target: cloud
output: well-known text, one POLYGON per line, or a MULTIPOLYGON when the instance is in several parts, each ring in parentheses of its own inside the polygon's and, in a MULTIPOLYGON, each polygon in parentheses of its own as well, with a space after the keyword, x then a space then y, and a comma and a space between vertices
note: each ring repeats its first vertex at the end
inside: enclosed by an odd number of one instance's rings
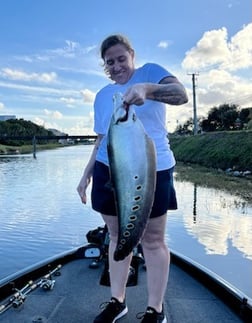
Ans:
POLYGON ((87 54, 97 47, 96 45, 86 46, 88 47, 82 47, 80 43, 70 40, 65 40, 66 46, 52 50, 48 50, 47 49, 46 54, 52 57, 59 57, 59 56, 63 57, 74 58, 78 56, 82 56, 83 54, 87 54))
MULTIPOLYGON (((197 113, 198 117, 206 116, 210 109, 215 106, 219 106, 224 103, 231 104, 236 104, 242 108, 251 107, 252 101, 252 87, 251 78, 252 56, 252 24, 248 24, 229 39, 227 29, 225 28, 205 32, 202 37, 193 48, 188 51, 182 63, 182 67, 187 70, 189 75, 193 73, 197 75, 195 84, 197 113)), ((187 121, 192 115, 192 86, 187 89, 190 101, 185 106, 184 114, 188 115, 187 121)))
POLYGON ((97 45, 91 45, 84 47, 79 43, 72 40, 65 40, 65 46, 56 48, 54 49, 47 49, 39 53, 35 53, 31 55, 21 55, 13 57, 17 60, 27 62, 29 63, 34 62, 50 62, 52 61, 57 62, 57 60, 70 60, 74 59, 79 58, 83 60, 85 58, 84 56, 88 54, 97 48, 97 45))
POLYGON ((63 128, 63 132, 74 135, 91 135, 95 134, 93 130, 93 118, 92 114, 87 115, 89 116, 84 116, 81 121, 77 121, 73 126, 67 128, 63 128))
POLYGON ((245 26, 235 35, 228 42, 228 33, 225 27, 217 30, 213 30, 205 32, 202 37, 193 48, 188 51, 185 58, 182 63, 182 67, 187 70, 196 71, 217 67, 228 70, 236 71, 236 70, 248 68, 252 66, 252 23, 245 26))
POLYGON ((12 80, 31 81, 36 81, 44 83, 50 83, 54 82, 57 78, 57 74, 53 72, 49 73, 28 73, 21 70, 19 70, 8 68, 2 68, 1 72, 0 73, 2 77, 12 80))
POLYGON ((231 38, 231 40, 229 44, 230 55, 226 57, 225 61, 224 62, 221 67, 230 70, 245 69, 249 67, 252 67, 252 36, 251 38, 252 32, 252 23, 250 23, 241 30, 235 35, 231 38))
POLYGON ((159 48, 165 48, 163 49, 169 48, 167 47, 171 44, 170 43, 169 41, 162 40, 164 41, 160 41, 158 45, 159 48))
POLYGON ((80 96, 80 92, 74 89, 71 89, 63 88, 63 84, 60 88, 45 86, 39 86, 27 85, 9 82, 1 82, 0 80, 0 87, 6 88, 8 89, 21 91, 27 93, 34 93, 40 95, 42 94, 44 96, 46 95, 47 97, 52 96, 60 96, 66 95, 79 97, 80 96))
POLYGON ((4 105, 1 101, 0 103, 0 110, 3 110, 5 106, 4 105))
POLYGON ((34 123, 40 126, 46 127, 45 126, 45 120, 43 120, 43 119, 39 117, 35 117, 33 120, 34 123))
POLYGON ((198 42, 195 47, 194 47, 186 53, 186 56, 182 63, 182 67, 187 70, 199 71, 200 69, 204 69, 205 67, 213 65, 218 63, 222 63, 224 58, 229 55, 229 51, 227 41, 227 28, 221 28, 223 29, 209 31, 205 32, 202 38, 198 42))
POLYGON ((49 109, 45 109, 43 110, 45 115, 48 116, 49 116, 54 119, 61 119, 63 117, 62 113, 56 110, 57 111, 47 110, 49 109))
POLYGON ((76 101, 75 99, 71 97, 67 98, 65 97, 61 97, 60 100, 62 102, 65 104, 66 104, 66 106, 71 108, 74 107, 74 106, 76 102, 76 101))
POLYGON ((90 103, 91 105, 94 101, 95 97, 95 93, 87 89, 83 89, 85 90, 81 90, 80 92, 82 95, 85 103, 90 103))

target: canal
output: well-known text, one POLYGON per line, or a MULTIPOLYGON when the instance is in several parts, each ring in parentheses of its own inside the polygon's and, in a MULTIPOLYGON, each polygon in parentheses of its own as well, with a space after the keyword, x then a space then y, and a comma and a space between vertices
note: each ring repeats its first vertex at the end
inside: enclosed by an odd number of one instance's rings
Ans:
MULTIPOLYGON (((76 188, 92 149, 92 145, 80 145, 39 152, 35 160, 32 155, 6 156, 0 158, 0 235, 1 239, 0 252, 0 279, 4 278, 35 263, 80 245, 86 242, 86 233, 91 229, 103 224, 99 215, 91 209, 90 198, 86 206, 81 203, 76 188)), ((239 290, 247 297, 252 299, 252 202, 246 201, 241 198, 220 190, 197 186, 190 182, 177 180, 175 171, 175 184, 179 206, 178 210, 169 212, 166 234, 167 243, 171 249, 198 263, 220 277, 239 290)))

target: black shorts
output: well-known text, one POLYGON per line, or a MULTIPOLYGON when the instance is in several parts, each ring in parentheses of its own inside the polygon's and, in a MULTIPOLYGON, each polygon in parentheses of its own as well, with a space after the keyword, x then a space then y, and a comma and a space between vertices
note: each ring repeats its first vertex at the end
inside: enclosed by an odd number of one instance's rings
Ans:
MULTIPOLYGON (((110 180, 109 167, 104 164, 96 160, 93 173, 93 182, 92 186, 91 195, 92 208, 97 211, 103 214, 108 215, 116 215, 116 209, 114 195, 113 191, 109 184, 110 180)), ((176 194, 173 184, 173 168, 157 172, 157 178, 155 196, 153 205, 152 210, 150 216, 152 218, 160 216, 164 214, 169 210, 173 210, 177 209, 177 205, 176 194)))

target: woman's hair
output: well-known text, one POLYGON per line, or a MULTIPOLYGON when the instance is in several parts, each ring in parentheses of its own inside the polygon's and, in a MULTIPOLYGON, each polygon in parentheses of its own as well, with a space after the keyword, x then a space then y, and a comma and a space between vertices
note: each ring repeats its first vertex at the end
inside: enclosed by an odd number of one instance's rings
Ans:
POLYGON ((104 59, 105 54, 107 50, 111 47, 116 45, 119 44, 124 45, 127 50, 132 51, 133 49, 128 39, 124 36, 119 34, 115 34, 108 37, 102 42, 100 49, 101 58, 104 59))

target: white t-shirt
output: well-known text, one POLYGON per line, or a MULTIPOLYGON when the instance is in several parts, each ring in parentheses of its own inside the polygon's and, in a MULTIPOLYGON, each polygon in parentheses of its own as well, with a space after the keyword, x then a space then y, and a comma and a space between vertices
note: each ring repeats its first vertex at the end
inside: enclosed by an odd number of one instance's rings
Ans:
MULTIPOLYGON (((125 93, 127 89, 134 84, 139 83, 158 83, 166 76, 174 76, 162 67, 156 64, 148 63, 135 70, 132 76, 128 82, 124 84, 109 84, 99 91, 96 96, 94 106, 94 131, 98 134, 104 135, 96 155, 96 160, 108 165, 107 146, 107 133, 114 107, 113 106, 113 95, 117 92, 125 93)), ((157 170, 169 169, 175 165, 175 159, 173 153, 170 149, 167 130, 166 129, 166 105, 161 102, 150 100, 146 100, 144 105, 138 106, 134 106, 137 117, 141 120, 146 132, 154 142, 157 153, 157 170)))

